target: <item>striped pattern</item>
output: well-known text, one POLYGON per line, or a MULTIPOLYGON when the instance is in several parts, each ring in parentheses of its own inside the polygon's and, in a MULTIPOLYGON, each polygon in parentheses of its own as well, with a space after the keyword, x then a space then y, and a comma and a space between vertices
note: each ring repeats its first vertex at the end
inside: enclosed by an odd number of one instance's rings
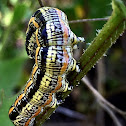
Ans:
POLYGON ((77 68, 76 61, 73 57, 73 46, 79 42, 83 42, 85 38, 78 37, 70 30, 68 22, 67 17, 64 12, 63 12, 56 8, 46 7, 44 7, 39 9, 34 13, 29 22, 27 31, 26 32, 26 51, 29 57, 33 59, 35 59, 35 64, 32 71, 30 79, 27 82, 25 88, 22 92, 17 98, 14 103, 11 107, 9 111, 9 116, 15 126, 32 126, 36 116, 41 113, 42 113, 44 108, 49 107, 53 108, 55 107, 57 102, 56 95, 57 92, 64 92, 68 90, 69 83, 68 82, 66 78, 66 76, 68 72, 76 69, 77 68))

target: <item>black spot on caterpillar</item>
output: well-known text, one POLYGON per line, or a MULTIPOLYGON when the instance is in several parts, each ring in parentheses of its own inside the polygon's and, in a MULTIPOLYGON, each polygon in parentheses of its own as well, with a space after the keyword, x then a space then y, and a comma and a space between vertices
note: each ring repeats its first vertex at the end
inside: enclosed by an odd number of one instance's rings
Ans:
POLYGON ((67 75, 69 71, 77 70, 78 66, 76 65, 76 61, 73 57, 73 47, 79 42, 84 42, 84 38, 78 37, 72 32, 69 26, 68 22, 67 17, 64 12, 56 8, 46 7, 44 7, 39 9, 34 13, 29 22, 27 31, 26 32, 26 51, 29 57, 35 60, 35 64, 32 71, 31 76, 27 83, 26 84, 25 88, 22 92, 17 98, 14 103, 11 107, 9 111, 9 116, 15 126, 25 126, 32 125, 34 120, 36 116, 42 112, 43 112, 43 108, 47 107, 51 107, 53 108, 55 107, 57 102, 56 95, 57 92, 64 92, 68 90, 69 83, 68 82, 66 78, 67 75))

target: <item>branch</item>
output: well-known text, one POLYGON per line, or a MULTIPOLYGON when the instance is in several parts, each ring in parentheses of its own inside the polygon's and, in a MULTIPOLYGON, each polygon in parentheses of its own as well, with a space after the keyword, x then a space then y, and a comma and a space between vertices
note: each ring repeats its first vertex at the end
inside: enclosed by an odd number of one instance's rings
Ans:
POLYGON ((42 0, 38 0, 39 3, 41 7, 45 7, 44 6, 42 2, 42 0))
POLYGON ((98 21, 106 21, 110 18, 96 18, 92 19, 85 19, 75 20, 69 21, 69 24, 76 23, 91 22, 98 21))
POLYGON ((106 110, 113 120, 113 122, 114 122, 116 126, 122 126, 118 119, 112 110, 106 105, 101 102, 98 104, 105 110, 106 110))
POLYGON ((123 116, 126 116, 126 112, 123 111, 117 108, 109 102, 108 101, 104 99, 104 97, 100 94, 99 93, 96 89, 94 89, 86 77, 84 78, 82 78, 82 80, 85 84, 87 87, 88 85, 88 87, 92 92, 94 95, 98 100, 99 101, 107 105, 116 112, 123 116))
POLYGON ((86 116, 80 113, 69 109, 64 107, 59 106, 56 110, 56 112, 62 113, 62 114, 67 116, 68 117, 69 117, 80 120, 86 120, 88 118, 86 116))
MULTIPOLYGON (((68 76, 69 76, 68 78, 70 85, 74 85, 75 86, 86 74, 96 63, 104 54, 115 42, 118 38, 124 31, 126 28, 126 8, 122 2, 121 0, 113 0, 112 2, 113 12, 107 23, 106 23, 102 29, 94 39, 91 44, 87 49, 80 59, 79 61, 80 65, 81 72, 79 73, 74 72, 76 71, 71 72, 68 76)), ((36 126, 38 126, 45 122, 53 112, 58 106, 55 109, 51 108, 45 109, 44 112, 37 117, 36 120, 37 121, 36 126)), ((70 91, 66 91, 68 92, 62 93, 61 97, 64 99, 72 92, 70 91)))
POLYGON ((126 112, 123 111, 117 108, 109 102, 95 89, 93 87, 87 78, 85 77, 86 78, 82 78, 82 80, 85 84, 91 91, 97 100, 98 104, 109 113, 112 118, 117 126, 121 126, 121 125, 118 120, 114 113, 115 112, 119 113, 121 115, 125 118, 126 116, 126 112))

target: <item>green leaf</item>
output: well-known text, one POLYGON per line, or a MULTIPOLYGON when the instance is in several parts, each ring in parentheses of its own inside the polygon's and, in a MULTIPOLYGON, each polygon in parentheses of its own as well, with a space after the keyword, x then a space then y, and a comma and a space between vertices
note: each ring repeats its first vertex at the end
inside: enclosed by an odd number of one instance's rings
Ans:
MULTIPOLYGON (((5 99, 5 96, 2 103, 2 106, 0 108, 0 114, 1 112, 0 117, 0 125, 3 126, 14 126, 10 119, 9 120, 8 112, 10 107, 14 101, 14 100, 16 97, 11 98, 7 99, 5 99)), ((1 94, 0 93, 0 95, 1 95, 1 94)))
POLYGON ((25 17, 25 14, 27 7, 24 3, 20 4, 22 3, 18 4, 17 4, 14 10, 13 18, 11 24, 11 25, 16 23, 20 21, 22 18, 23 20, 24 15, 25 17))
POLYGON ((2 37, 2 46, 0 50, 0 59, 5 59, 9 57, 4 57, 4 53, 5 53, 8 46, 9 44, 10 46, 9 40, 10 36, 9 36, 12 31, 12 30, 14 27, 15 25, 17 27, 20 22, 22 21, 26 14, 27 6, 27 4, 23 3, 19 3, 21 4, 16 4, 14 11, 12 15, 12 18, 8 18, 12 20, 8 22, 10 22, 8 27, 7 28, 4 32, 4 33, 2 37))
POLYGON ((12 95, 12 91, 14 87, 18 84, 22 73, 22 69, 24 62, 26 58, 20 58, 22 57, 18 58, 20 57, 12 59, 0 61, 0 89, 3 89, 5 91, 5 95, 8 96, 12 95))

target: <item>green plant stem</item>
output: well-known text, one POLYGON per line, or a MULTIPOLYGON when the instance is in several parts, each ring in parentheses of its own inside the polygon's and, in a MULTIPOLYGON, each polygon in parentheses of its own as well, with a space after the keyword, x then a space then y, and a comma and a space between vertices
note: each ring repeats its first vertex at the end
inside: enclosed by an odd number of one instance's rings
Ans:
MULTIPOLYGON (((126 28, 126 15, 125 17, 126 10, 124 13, 123 9, 119 8, 114 8, 117 10, 113 10, 113 11, 112 15, 108 21, 104 26, 97 36, 92 42, 91 44, 87 49, 80 59, 79 61, 80 63, 80 69, 82 70, 80 74, 78 74, 74 72, 69 81, 72 81, 73 84, 76 84, 77 79, 78 80, 80 81, 83 76, 86 75, 86 74, 96 63, 105 53, 109 48, 113 44, 115 43, 119 36, 123 33, 126 28)), ((112 6, 115 6, 114 2, 113 3, 114 5, 112 6)), ((118 5, 117 5, 117 6, 121 7, 118 5)))
MULTIPOLYGON (((111 45, 115 43, 119 36, 123 33, 126 28, 126 8, 122 2, 121 0, 113 0, 112 2, 113 12, 107 23, 104 26, 97 36, 94 39, 91 44, 87 49, 80 59, 79 61, 80 65, 81 72, 79 74, 75 72, 75 71, 69 74, 69 83, 75 86, 84 76, 96 63, 106 52, 111 46, 111 45)), ((36 126, 39 126, 45 122, 45 120, 47 120, 56 108, 55 109, 49 108, 48 110, 44 110, 47 112, 43 115, 39 115, 36 119, 36 126)), ((70 93, 72 91, 68 91, 62 94, 63 99, 67 97, 70 93)))

